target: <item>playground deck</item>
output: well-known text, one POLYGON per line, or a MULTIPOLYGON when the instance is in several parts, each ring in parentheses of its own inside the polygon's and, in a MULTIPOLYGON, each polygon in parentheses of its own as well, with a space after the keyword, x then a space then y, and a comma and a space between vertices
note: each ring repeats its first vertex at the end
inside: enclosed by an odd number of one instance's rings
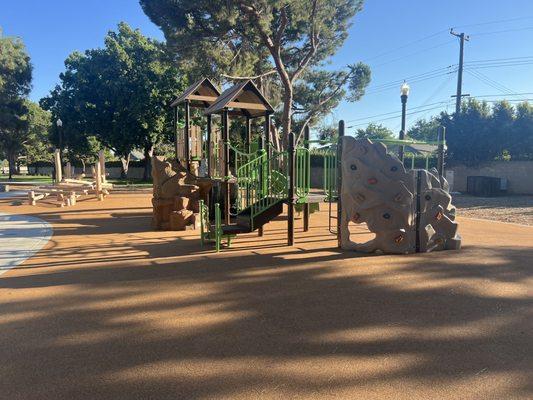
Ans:
MULTIPOLYGON (((328 234, 327 207, 312 215, 310 231, 302 232, 300 219, 296 220, 295 247, 287 248, 285 215, 265 226, 265 235, 260 239, 256 233, 238 235, 231 248, 215 254, 210 246, 202 248, 196 231, 158 232, 150 231, 150 194, 111 194, 104 204, 91 199, 63 209, 45 205, 12 207, 9 200, 0 200, 0 212, 30 214, 48 221, 55 228, 52 239, 41 252, 0 276, 0 397, 8 399, 253 399, 257 398, 448 399, 525 399, 533 396, 532 378, 533 353, 532 340, 533 228, 487 221, 459 219, 464 248, 460 251, 394 256, 359 257, 336 249, 336 237, 328 234)), ((359 229, 361 237, 369 234, 359 229)))

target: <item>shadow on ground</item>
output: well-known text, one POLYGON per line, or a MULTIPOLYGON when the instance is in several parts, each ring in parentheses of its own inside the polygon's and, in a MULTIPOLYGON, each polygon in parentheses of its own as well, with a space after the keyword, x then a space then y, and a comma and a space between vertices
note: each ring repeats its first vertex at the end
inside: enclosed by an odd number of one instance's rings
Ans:
POLYGON ((0 325, 3 395, 10 399, 75 399, 254 398, 270 397, 409 398, 526 398, 533 395, 531 375, 533 366, 531 298, 527 289, 532 277, 532 247, 467 247, 461 252, 394 257, 390 256, 355 258, 334 248, 334 240, 324 239, 325 224, 319 222, 293 250, 283 246, 283 225, 274 225, 259 242, 257 236, 244 236, 234 250, 215 254, 199 245, 196 234, 145 234, 149 216, 141 211, 125 215, 111 209, 106 217, 94 218, 82 216, 55 220, 54 244, 16 271, 1 278, 0 325), (87 238, 76 243, 74 236, 87 238))

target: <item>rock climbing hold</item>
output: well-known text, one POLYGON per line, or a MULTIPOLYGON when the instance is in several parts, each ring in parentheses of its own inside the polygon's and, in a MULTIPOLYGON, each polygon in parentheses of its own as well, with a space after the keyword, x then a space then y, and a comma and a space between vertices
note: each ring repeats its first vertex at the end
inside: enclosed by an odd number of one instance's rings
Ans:
POLYGON ((391 216, 389 213, 384 213, 382 216, 383 218, 388 220, 389 218, 390 220, 391 216))
POLYGON ((357 170, 357 166, 354 164, 353 163, 350 167, 351 170, 357 170))
POLYGON ((394 198, 394 199, 396 202, 400 202, 403 198, 402 194, 398 193, 394 198))
POLYGON ((436 220, 440 221, 442 219, 443 215, 443 214, 440 210, 435 216, 436 220))
POLYGON ((377 183, 379 181, 375 178, 369 178, 367 182, 372 185, 377 183))
POLYGON ((399 244, 404 240, 404 236, 403 235, 399 235, 394 239, 397 244, 399 244))
POLYGON ((425 198, 425 200, 430 201, 431 200, 431 196, 430 195, 426 195, 425 198))
POLYGON ((398 169, 398 167, 396 166, 392 166, 390 169, 391 172, 396 172, 398 169))

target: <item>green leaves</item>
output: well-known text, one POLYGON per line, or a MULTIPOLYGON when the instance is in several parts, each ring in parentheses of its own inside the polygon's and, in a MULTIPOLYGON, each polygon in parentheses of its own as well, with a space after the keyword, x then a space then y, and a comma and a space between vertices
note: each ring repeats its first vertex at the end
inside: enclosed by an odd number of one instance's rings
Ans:
POLYGON ((65 62, 66 70, 61 76, 61 85, 55 88, 48 97, 42 100, 43 105, 52 111, 56 120, 59 116, 64 122, 65 137, 71 137, 72 150, 78 148, 80 153, 86 151, 93 152, 92 137, 96 137, 107 147, 114 150, 119 156, 126 157, 135 148, 150 148, 162 141, 168 128, 170 115, 168 106, 173 97, 183 89, 185 83, 180 72, 170 60, 165 47, 162 43, 146 37, 125 23, 119 23, 117 31, 110 31, 104 40, 105 48, 87 50, 83 54, 75 52, 70 55, 65 62))

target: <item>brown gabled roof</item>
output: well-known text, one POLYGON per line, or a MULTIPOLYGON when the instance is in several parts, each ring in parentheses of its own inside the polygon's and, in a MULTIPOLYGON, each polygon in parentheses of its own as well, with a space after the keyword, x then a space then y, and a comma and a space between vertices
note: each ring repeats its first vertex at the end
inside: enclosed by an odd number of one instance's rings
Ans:
POLYGON ((192 84, 179 96, 170 104, 171 107, 175 107, 184 102, 189 100, 191 107, 208 108, 220 95, 220 90, 207 78, 202 78, 202 79, 192 84))
POLYGON ((206 115, 219 113, 225 109, 233 109, 234 113, 251 117, 255 117, 265 115, 266 112, 272 113, 274 109, 254 84, 251 80, 246 80, 231 87, 223 92, 209 108, 204 112, 206 115))

